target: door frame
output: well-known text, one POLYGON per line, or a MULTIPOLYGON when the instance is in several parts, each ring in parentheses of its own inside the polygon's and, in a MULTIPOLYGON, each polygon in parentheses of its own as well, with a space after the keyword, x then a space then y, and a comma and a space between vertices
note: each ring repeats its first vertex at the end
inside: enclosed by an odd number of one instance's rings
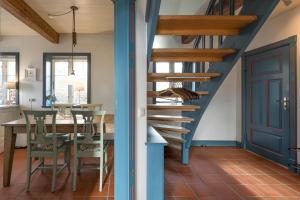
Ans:
MULTIPOLYGON (((290 92, 289 96, 290 118, 290 134, 289 141, 290 147, 297 148, 297 78, 297 51, 297 36, 293 36, 288 38, 256 49, 246 52, 242 56, 242 144, 242 148, 247 149, 247 131, 246 127, 247 117, 246 109, 247 103, 247 72, 246 57, 254 55, 261 53, 284 46, 289 46, 290 54, 290 70, 289 77, 290 75, 289 86, 289 92, 290 92)), ((295 164, 297 161, 297 156, 296 152, 291 152, 290 150, 289 157, 289 164, 295 164)))

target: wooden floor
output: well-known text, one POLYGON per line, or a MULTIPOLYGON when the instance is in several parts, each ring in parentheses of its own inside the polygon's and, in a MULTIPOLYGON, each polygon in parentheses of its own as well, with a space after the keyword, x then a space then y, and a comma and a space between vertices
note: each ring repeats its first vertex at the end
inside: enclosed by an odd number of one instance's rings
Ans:
POLYGON ((166 149, 165 178, 165 199, 169 200, 173 199, 180 200, 193 200, 197 199, 202 200, 256 200, 260 199, 277 200, 289 200, 300 199, 300 176, 290 172, 286 169, 271 162, 239 148, 215 148, 209 147, 205 148, 195 147, 191 149, 191 157, 189 166, 183 166, 180 162, 179 151, 166 149))
MULTIPOLYGON (((290 172, 286 169, 267 160, 256 156, 246 151, 236 148, 204 148, 196 147, 191 149, 191 158, 189 166, 183 166, 180 162, 179 152, 166 148, 165 178, 165 199, 168 200, 174 199, 179 200, 241 200, 256 200, 260 199, 277 200, 289 200, 300 199, 300 176, 290 172)), ((105 186, 102 193, 98 192, 98 172, 91 170, 82 171, 79 180, 78 192, 72 193, 71 184, 72 178, 66 169, 59 177, 57 185, 57 192, 51 194, 50 190, 51 172, 43 174, 38 172, 33 176, 31 191, 27 193, 24 191, 26 154, 26 149, 16 150, 13 169, 11 186, 6 188, 2 188, 2 170, 3 154, 0 154, 0 200, 10 200, 14 199, 27 200, 51 200, 87 199, 104 200, 113 199, 113 190, 114 188, 112 155, 113 151, 111 147, 110 152, 110 172, 105 181, 105 186)), ((90 159, 84 162, 92 162, 90 159)))
MULTIPOLYGON (((99 170, 82 170, 79 176, 78 181, 78 187, 76 192, 72 192, 72 188, 71 185, 72 181, 72 177, 66 168, 58 178, 56 190, 55 194, 50 192, 51 184, 51 171, 45 172, 45 174, 41 174, 39 171, 35 173, 32 179, 32 183, 30 188, 30 192, 24 192, 26 158, 26 149, 20 149, 15 151, 15 155, 14 160, 12 176, 11 185, 10 187, 3 188, 2 184, 3 174, 2 167, 3 159, 3 154, 0 155, 0 200, 14 200, 12 199, 21 200, 66 200, 77 199, 75 200, 87 199, 104 200, 113 199, 114 188, 113 161, 113 149, 111 146, 109 154, 109 160, 110 164, 109 173, 105 179, 105 184, 102 192, 98 192, 99 180, 99 170)), ((99 160, 91 159, 87 160, 87 159, 82 162, 87 163, 99 163, 99 160)))

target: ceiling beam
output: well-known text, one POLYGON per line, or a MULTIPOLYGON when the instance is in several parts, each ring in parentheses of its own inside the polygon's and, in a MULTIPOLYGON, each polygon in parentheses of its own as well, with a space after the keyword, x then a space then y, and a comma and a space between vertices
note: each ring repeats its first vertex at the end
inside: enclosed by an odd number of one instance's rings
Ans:
POLYGON ((59 42, 59 33, 58 33, 44 20, 23 0, 0 0, 0 6, 9 12, 18 19, 24 23, 32 29, 41 35, 49 41, 58 44, 59 42))

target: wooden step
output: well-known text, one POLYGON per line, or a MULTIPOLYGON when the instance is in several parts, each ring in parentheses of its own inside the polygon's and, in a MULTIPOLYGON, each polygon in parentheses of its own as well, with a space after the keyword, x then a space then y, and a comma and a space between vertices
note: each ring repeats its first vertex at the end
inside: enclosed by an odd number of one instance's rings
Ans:
POLYGON ((159 131, 160 135, 169 142, 183 143, 186 142, 185 140, 180 137, 172 136, 174 135, 167 134, 163 132, 159 131))
MULTIPOLYGON (((180 96, 175 95, 175 94, 170 97, 161 96, 159 95, 160 91, 147 91, 147 97, 150 98, 175 98, 180 96)), ((194 91, 199 95, 208 95, 208 91, 194 91)))
POLYGON ((182 48, 157 48, 153 49, 152 57, 152 61, 155 62, 222 62, 224 59, 224 57, 232 54, 236 52, 236 51, 237 50, 228 48, 220 49, 202 49, 182 48))
POLYGON ((158 131, 173 133, 180 134, 187 134, 191 131, 189 130, 179 126, 168 125, 162 124, 152 124, 150 125, 158 131))
POLYGON ((197 15, 199 16, 191 15, 181 15, 171 16, 165 15, 167 16, 160 16, 158 22, 156 34, 159 35, 238 35, 241 29, 245 27, 251 23, 257 20, 257 16, 205 16, 197 15))
POLYGON ((190 123, 195 120, 194 119, 189 117, 180 116, 164 115, 149 115, 147 118, 148 120, 164 122, 171 122, 186 123, 190 123))
POLYGON ((195 111, 195 110, 200 108, 199 106, 191 105, 181 105, 165 104, 148 104, 147 108, 149 109, 147 110, 157 110, 155 111, 165 110, 182 111, 195 111))
POLYGON ((148 82, 203 82, 208 81, 212 78, 218 77, 221 76, 221 73, 214 72, 212 73, 148 73, 148 82))

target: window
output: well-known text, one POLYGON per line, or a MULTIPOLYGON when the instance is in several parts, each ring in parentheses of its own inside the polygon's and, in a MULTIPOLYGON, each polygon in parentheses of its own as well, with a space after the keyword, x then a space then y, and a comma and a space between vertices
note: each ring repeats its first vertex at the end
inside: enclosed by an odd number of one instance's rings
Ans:
POLYGON ((18 77, 19 71, 19 53, 1 53, 0 51, 0 105, 18 104, 19 102, 18 87, 19 89, 19 75, 18 77))
POLYGON ((43 103, 44 106, 50 106, 55 96, 55 103, 64 103, 83 104, 90 103, 90 88, 91 82, 90 78, 91 68, 91 55, 88 53, 75 53, 73 58, 74 68, 75 75, 71 75, 72 69, 72 53, 44 53, 44 68, 43 75, 44 79, 43 88, 44 92, 43 103))
MULTIPOLYGON (((183 71, 182 63, 180 62, 171 63, 167 62, 158 62, 156 63, 155 64, 155 73, 182 73, 183 71)), ((156 82, 155 85, 155 90, 158 91, 164 90, 170 88, 182 88, 182 82, 156 82)), ((174 98, 170 98, 164 99, 160 98, 156 98, 156 102, 169 102, 170 100, 174 100, 174 98)))

